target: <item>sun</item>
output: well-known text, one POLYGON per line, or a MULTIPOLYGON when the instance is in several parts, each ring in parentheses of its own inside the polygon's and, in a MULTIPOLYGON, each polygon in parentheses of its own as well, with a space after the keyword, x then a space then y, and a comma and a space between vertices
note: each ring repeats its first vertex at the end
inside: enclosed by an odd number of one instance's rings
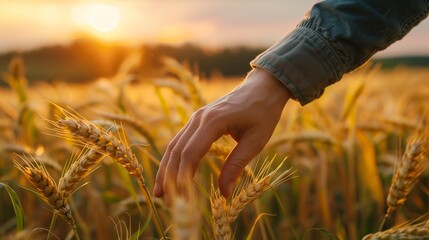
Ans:
POLYGON ((92 14, 89 22, 90 26, 97 30, 101 32, 109 32, 115 29, 118 25, 120 18, 120 16, 118 10, 112 6, 108 5, 101 5, 95 7, 92 14))
POLYGON ((74 8, 72 14, 75 21, 80 24, 85 25, 89 27, 98 32, 105 33, 111 32, 117 28, 121 18, 120 12, 118 8, 112 5, 107 4, 103 3, 85 3, 87 4, 80 5, 74 8))

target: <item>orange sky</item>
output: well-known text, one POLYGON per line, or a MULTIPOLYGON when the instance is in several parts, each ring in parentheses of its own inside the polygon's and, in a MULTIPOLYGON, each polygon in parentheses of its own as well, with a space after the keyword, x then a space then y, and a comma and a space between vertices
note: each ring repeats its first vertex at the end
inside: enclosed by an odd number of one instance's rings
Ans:
MULTIPOLYGON (((291 30, 304 14, 316 1, 304 0, 268 0, 264 1, 256 0, 221 0, 217 1, 207 0, 164 0, 160 1, 146 0, 128 0, 124 1, 116 0, 94 1, 70 0, 66 1, 50 0, 0 0, 0 52, 29 49, 52 44, 67 44, 80 34, 90 35, 106 41, 119 41, 126 44, 137 45, 144 43, 163 43, 180 44, 186 42, 196 43, 205 46, 216 47, 236 45, 263 46, 269 46, 291 30), (96 7, 107 6, 107 13, 95 13, 90 10, 94 3, 96 7), (107 19, 117 19, 117 22, 106 23, 107 19), (105 17, 106 14, 114 17, 105 17)), ((403 40, 393 45, 381 54, 386 56, 408 54, 429 54, 429 22, 427 19, 416 28, 403 40)))

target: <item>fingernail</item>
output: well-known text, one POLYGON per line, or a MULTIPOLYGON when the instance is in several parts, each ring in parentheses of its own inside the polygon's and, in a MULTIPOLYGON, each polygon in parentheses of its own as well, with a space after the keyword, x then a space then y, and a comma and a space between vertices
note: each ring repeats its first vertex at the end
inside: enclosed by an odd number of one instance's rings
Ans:
POLYGON ((156 196, 158 196, 160 191, 159 186, 157 183, 155 183, 153 191, 153 194, 156 196))

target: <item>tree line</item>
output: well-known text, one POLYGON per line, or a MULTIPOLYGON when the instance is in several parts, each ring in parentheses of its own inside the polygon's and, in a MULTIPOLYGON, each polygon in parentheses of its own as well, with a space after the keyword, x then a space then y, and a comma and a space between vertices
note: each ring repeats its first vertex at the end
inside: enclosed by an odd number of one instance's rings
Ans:
MULTIPOLYGON (((118 44, 107 45, 92 39, 78 39, 68 46, 50 46, 26 52, 12 52, 0 55, 0 73, 6 72, 9 61, 18 54, 23 58, 27 69, 26 74, 29 81, 52 81, 63 80, 77 82, 82 82, 114 75, 121 64, 132 52, 138 50, 141 54, 141 65, 134 71, 144 77, 158 77, 164 75, 162 61, 163 57, 171 57, 181 62, 187 63, 193 72, 205 79, 209 79, 215 75, 228 77, 233 76, 244 76, 250 69, 249 62, 264 50, 264 47, 233 47, 214 49, 209 49, 191 44, 187 44, 179 46, 159 45, 143 45, 136 49, 118 44)), ((418 67, 429 67, 429 56, 408 56, 402 57, 376 60, 386 69, 394 68, 399 65, 418 67)))
POLYGON ((249 62, 265 49, 261 48, 239 47, 224 48, 213 50, 209 50, 197 45, 187 44, 180 46, 158 45, 143 45, 137 49, 120 45, 108 45, 89 39, 79 39, 67 46, 50 46, 26 52, 12 52, 4 54, 0 56, 0 72, 6 72, 9 61, 15 56, 19 55, 23 57, 25 63, 27 76, 30 81, 51 81, 62 80, 78 82, 82 82, 102 77, 110 77, 116 72, 122 62, 134 51, 139 50, 141 53, 141 65, 135 71, 144 76, 149 77, 156 77, 162 75, 162 59, 165 57, 171 57, 190 66, 191 70, 200 75, 202 78, 209 79, 215 74, 225 76, 241 76, 247 73, 250 69, 249 62))

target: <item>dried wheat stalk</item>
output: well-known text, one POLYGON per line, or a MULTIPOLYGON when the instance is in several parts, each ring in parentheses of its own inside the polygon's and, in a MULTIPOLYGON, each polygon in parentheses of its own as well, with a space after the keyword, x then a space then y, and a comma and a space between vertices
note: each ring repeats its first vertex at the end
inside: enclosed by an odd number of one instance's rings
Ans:
POLYGON ((219 142, 215 142, 211 147, 209 151, 212 154, 220 158, 221 159, 226 159, 228 155, 229 155, 231 151, 231 147, 226 146, 228 145, 217 143, 219 142))
POLYGON ((241 211, 250 203, 254 200, 258 198, 264 193, 268 190, 274 188, 288 180, 292 178, 295 172, 289 169, 283 172, 279 175, 275 177, 276 174, 283 165, 285 161, 285 158, 277 167, 277 168, 270 172, 269 171, 274 161, 274 157, 270 160, 266 159, 257 174, 254 178, 244 177, 240 182, 236 189, 234 190, 231 201, 227 208, 229 223, 233 223, 241 211))
POLYGON ((60 119, 55 122, 51 122, 55 128, 59 136, 70 140, 82 146, 87 147, 111 157, 126 169, 130 174, 136 178, 148 203, 150 204, 157 228, 163 239, 166 239, 165 231, 149 191, 146 185, 143 174, 143 168, 125 141, 125 136, 123 136, 119 139, 109 132, 88 121, 82 120, 73 114, 61 109, 66 116, 66 119, 60 119), (72 133, 72 138, 69 137, 67 132, 72 133))
POLYGON ((408 194, 411 190, 419 176, 421 175, 425 168, 425 164, 428 151, 429 147, 429 136, 428 132, 419 132, 412 136, 408 142, 405 151, 396 168, 394 174, 387 198, 387 204, 388 208, 386 216, 387 217, 394 211, 404 203, 408 194))
POLYGON ((228 218, 228 214, 227 209, 226 200, 220 193, 219 189, 214 190, 213 184, 212 186, 211 200, 212 216, 212 222, 215 239, 220 240, 226 240, 231 239, 231 231, 228 218))
POLYGON ((241 191, 238 195, 234 196, 232 200, 227 209, 229 222, 231 223, 235 221, 241 211, 250 203, 254 200, 258 198, 266 191, 271 188, 270 182, 271 176, 267 176, 262 179, 257 180, 252 182, 248 184, 246 188, 241 191))
POLYGON ((191 201, 182 196, 176 196, 173 200, 173 211, 174 233, 174 239, 183 240, 195 240, 200 239, 199 232, 199 217, 196 210, 195 202, 196 201, 191 201))
POLYGON ((389 229, 384 231, 366 235, 362 240, 386 240, 409 239, 429 239, 429 221, 425 221, 427 222, 423 222, 416 224, 412 225, 408 224, 405 224, 395 227, 389 229))
MULTIPOLYGON (((212 183, 211 200, 213 229, 216 239, 227 239, 231 238, 230 224, 236 219, 241 211, 250 203, 261 196, 265 192, 294 177, 295 171, 289 169, 279 174, 277 174, 280 169, 283 165, 286 159, 280 162, 274 170, 270 171, 275 159, 275 157, 269 160, 265 158, 265 160, 260 168, 257 172, 256 176, 244 174, 238 185, 233 192, 231 202, 228 204, 223 196, 221 196, 219 189, 214 190, 214 187, 212 183)), ((253 166, 258 166, 258 161, 257 163, 253 166)))
POLYGON ((38 191, 43 201, 50 205, 55 212, 62 218, 74 229, 76 228, 74 219, 71 212, 70 207, 66 201, 66 199, 61 192, 59 192, 55 183, 45 167, 42 163, 35 160, 31 161, 24 157, 22 158, 26 165, 22 165, 15 160, 14 164, 18 170, 19 169, 28 180, 38 191))
POLYGON ((150 146, 158 156, 162 156, 161 152, 159 150, 155 140, 150 132, 149 127, 141 121, 133 117, 125 115, 122 115, 105 112, 98 113, 102 116, 114 121, 118 121, 128 125, 133 128, 145 138, 150 146))
POLYGON ((84 146, 88 146, 96 150, 113 158, 120 164, 132 175, 138 179, 141 184, 145 185, 143 174, 143 168, 129 147, 109 132, 88 121, 77 119, 65 118, 67 119, 61 119, 57 121, 55 126, 59 128, 59 134, 66 137, 65 133, 60 130, 68 130, 74 137, 72 140, 84 146))
POLYGON ((94 168, 100 161, 104 155, 94 150, 89 150, 78 157, 78 159, 72 163, 64 175, 59 180, 58 190, 63 194, 64 198, 68 198, 75 189, 79 181, 87 176, 94 168))

